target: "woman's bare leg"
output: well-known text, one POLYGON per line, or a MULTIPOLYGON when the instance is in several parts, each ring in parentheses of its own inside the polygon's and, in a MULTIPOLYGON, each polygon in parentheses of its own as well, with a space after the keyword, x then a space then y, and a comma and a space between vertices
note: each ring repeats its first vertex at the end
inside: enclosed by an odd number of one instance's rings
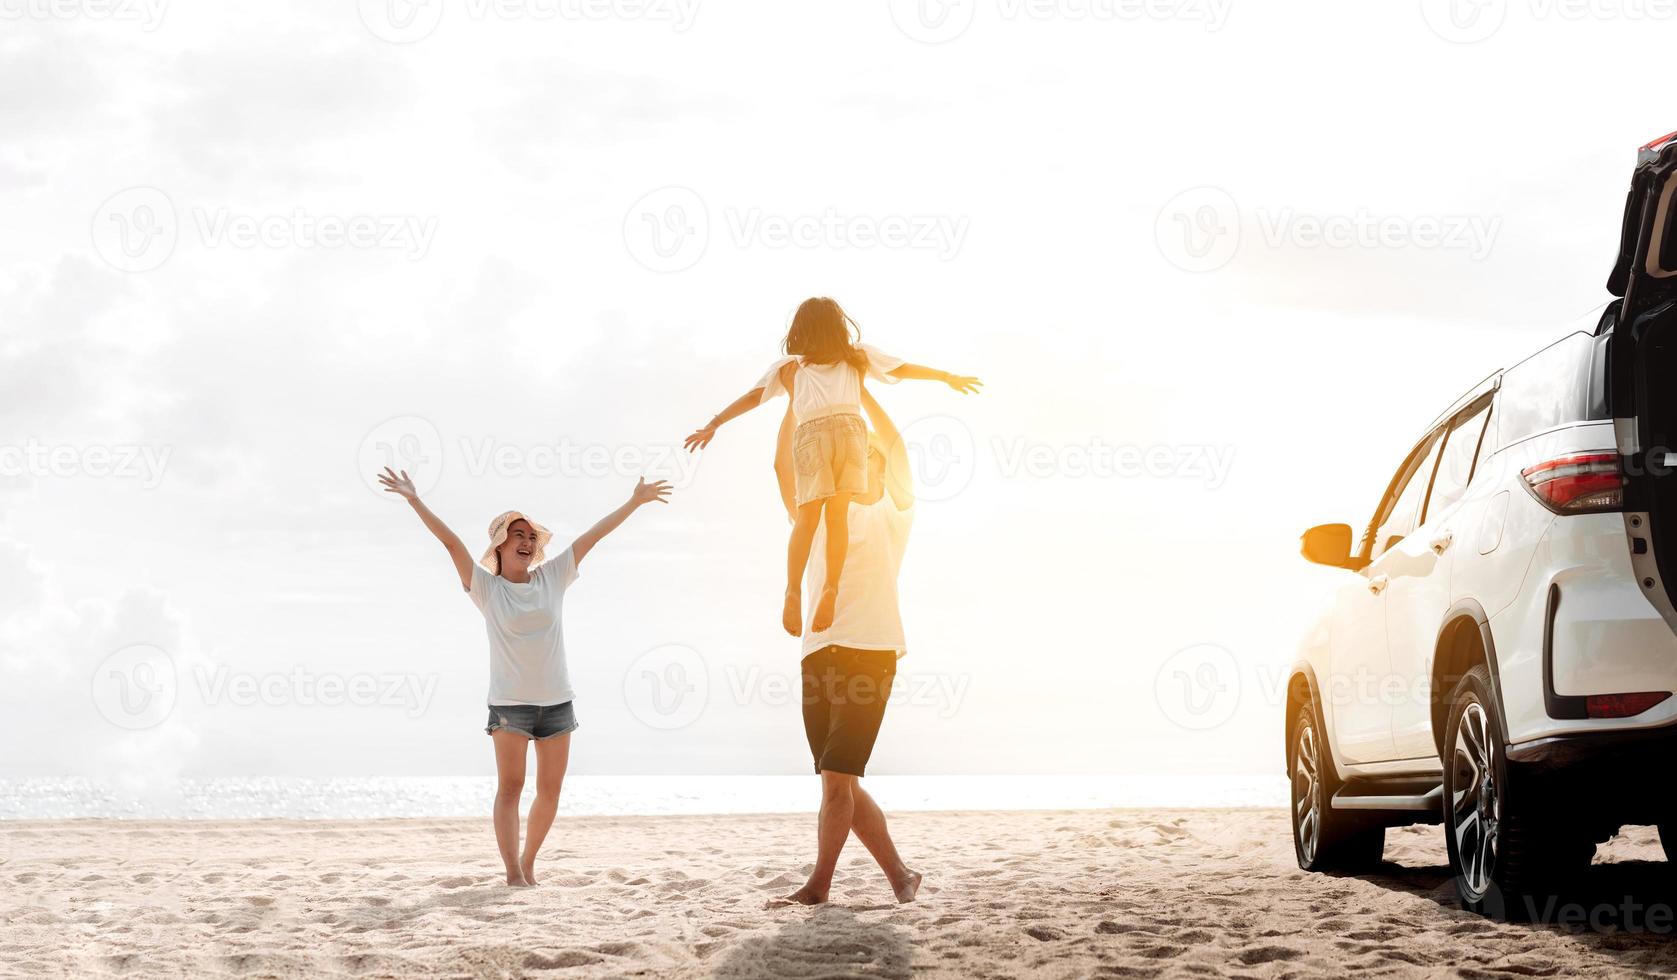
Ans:
POLYGON ((858 838, 870 852, 887 877, 899 902, 905 903, 914 901, 923 876, 912 870, 903 862, 889 833, 885 815, 872 798, 858 783, 852 792, 854 802, 852 828, 858 838))
POLYGON ((497 768, 498 780, 493 812, 493 819, 499 852, 506 869, 506 884, 519 887, 526 885, 519 864, 519 807, 525 776, 528 736, 501 729, 492 732, 497 768))
POLYGON ((802 632, 801 582, 812 548, 814 536, 820 523, 823 502, 816 500, 799 506, 788 546, 787 582, 783 612, 783 626, 790 635, 800 636, 802 632))
POLYGON ((823 590, 813 614, 810 626, 813 632, 822 632, 830 627, 834 617, 837 593, 848 547, 848 509, 852 495, 840 493, 824 500, 823 511, 827 534, 825 551, 826 571, 823 590))
POLYGON ((554 738, 536 741, 537 783, 536 796, 528 815, 524 849, 519 868, 525 884, 534 886, 537 882, 534 872, 535 860, 555 818, 563 780, 568 764, 570 737, 569 733, 554 738))
POLYGON ((818 856, 816 864, 806 884, 787 898, 791 901, 806 905, 824 904, 827 900, 838 859, 851 831, 857 782, 855 775, 822 770, 821 775, 823 796, 818 819, 818 856))

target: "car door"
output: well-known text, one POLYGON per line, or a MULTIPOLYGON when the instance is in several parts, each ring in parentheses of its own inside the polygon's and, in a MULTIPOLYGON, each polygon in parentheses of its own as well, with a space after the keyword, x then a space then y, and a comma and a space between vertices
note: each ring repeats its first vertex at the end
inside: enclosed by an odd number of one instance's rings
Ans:
POLYGON ((1438 633, 1451 601, 1451 572, 1457 551, 1456 538, 1471 546, 1469 529, 1456 527, 1462 502, 1473 479, 1491 411, 1493 393, 1486 393, 1461 410, 1446 424, 1442 447, 1430 490, 1425 494, 1415 530, 1393 548, 1383 569, 1388 576, 1386 622, 1392 674, 1386 691, 1392 710, 1394 751, 1398 759, 1423 758, 1437 754, 1432 731, 1430 674, 1438 633))
POLYGON ((1392 674, 1386 625, 1387 599, 1393 550, 1412 532, 1430 484, 1438 455, 1441 431, 1434 431, 1421 441, 1400 466, 1363 538, 1361 557, 1369 563, 1359 571, 1360 579, 1346 584, 1336 596, 1331 640, 1329 689, 1323 693, 1332 709, 1332 725, 1340 751, 1345 760, 1356 763, 1387 761, 1395 758, 1391 706, 1382 696, 1380 687, 1392 674))

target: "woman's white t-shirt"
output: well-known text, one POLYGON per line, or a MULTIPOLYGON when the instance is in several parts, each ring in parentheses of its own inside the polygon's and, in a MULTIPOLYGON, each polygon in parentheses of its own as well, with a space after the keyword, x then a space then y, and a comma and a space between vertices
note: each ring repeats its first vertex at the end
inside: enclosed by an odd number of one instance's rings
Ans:
MULTIPOLYGON (((791 395, 794 418, 799 423, 815 418, 842 412, 860 415, 862 378, 859 372, 847 362, 811 365, 794 356, 777 360, 756 386, 763 389, 759 405, 788 392, 781 382, 780 372, 788 363, 796 365, 795 379, 791 395)), ((887 373, 905 363, 869 345, 858 345, 867 357, 867 376, 883 383, 895 383, 899 380, 887 373)))
MULTIPOLYGON (((819 633, 806 630, 801 649, 804 656, 831 645, 863 650, 893 650, 901 658, 907 651, 898 599, 898 577, 913 517, 913 506, 900 510, 888 491, 872 504, 851 503, 848 513, 849 540, 831 627, 819 633)), ((824 551, 826 530, 824 520, 816 534, 806 572, 806 622, 812 617, 825 583, 824 551)))
POLYGON ((562 628, 562 607, 565 590, 580 576, 572 549, 567 548, 562 554, 534 568, 527 583, 514 583, 474 563, 469 595, 484 616, 490 650, 489 705, 554 705, 574 699, 568 676, 562 628))

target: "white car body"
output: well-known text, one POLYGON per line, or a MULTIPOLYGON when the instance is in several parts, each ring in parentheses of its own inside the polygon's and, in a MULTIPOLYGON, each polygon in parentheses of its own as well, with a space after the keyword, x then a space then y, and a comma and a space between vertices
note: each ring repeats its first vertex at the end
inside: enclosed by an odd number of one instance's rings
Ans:
POLYGON ((1346 525, 1322 525, 1304 536, 1305 557, 1343 571, 1343 580, 1305 636, 1287 688, 1287 763, 1294 782, 1294 830, 1300 865, 1312 870, 1378 859, 1382 827, 1419 822, 1445 822, 1465 904, 1482 910, 1489 894, 1527 889, 1546 853, 1575 857, 1584 844, 1604 840, 1623 823, 1659 823, 1677 854, 1677 791, 1638 776, 1677 751, 1677 292, 1677 133, 1641 148, 1625 215, 1620 253, 1608 289, 1618 297, 1563 339, 1473 387, 1391 458, 1399 465, 1360 538, 1346 525))

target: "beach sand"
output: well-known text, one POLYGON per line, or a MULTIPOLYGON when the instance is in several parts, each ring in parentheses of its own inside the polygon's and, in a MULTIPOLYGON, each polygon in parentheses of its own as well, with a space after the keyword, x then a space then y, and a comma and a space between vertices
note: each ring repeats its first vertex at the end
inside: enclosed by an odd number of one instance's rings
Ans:
POLYGON ((1391 831, 1382 872, 1358 878, 1303 874, 1293 865, 1286 813, 1276 810, 1114 810, 1110 811, 898 814, 892 828, 906 857, 927 875, 919 902, 900 907, 858 843, 848 846, 828 907, 763 908, 801 883, 813 848, 813 816, 563 817, 542 854, 543 885, 522 891, 503 887, 488 820, 240 823, 18 822, 0 825, 0 975, 775 977, 1342 976, 1348 972, 1490 976, 1602 975, 1677 972, 1670 904, 1677 896, 1651 829, 1634 828, 1602 848, 1579 893, 1561 899, 1594 908, 1596 927, 1497 924, 1456 910, 1439 828, 1391 831), (1663 916, 1625 909, 1625 901, 1665 903, 1663 916))

